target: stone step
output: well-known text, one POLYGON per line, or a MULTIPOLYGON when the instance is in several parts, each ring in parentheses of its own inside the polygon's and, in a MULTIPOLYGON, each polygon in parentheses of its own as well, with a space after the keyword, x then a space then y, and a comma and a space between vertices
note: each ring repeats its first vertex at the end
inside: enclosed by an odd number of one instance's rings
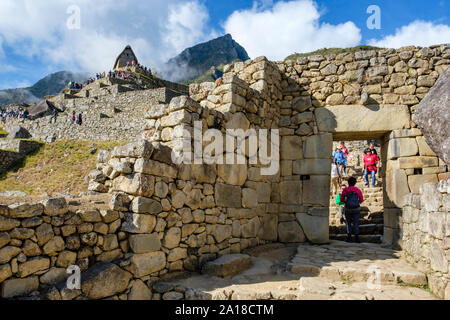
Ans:
MULTIPOLYGON (((324 278, 331 282, 336 281, 343 281, 347 283, 360 282, 367 282, 371 279, 377 279, 379 284, 390 284, 398 286, 401 284, 418 285, 427 285, 427 279, 426 275, 416 270, 401 258, 402 253, 386 248, 382 248, 379 244, 371 243, 349 243, 332 240, 329 245, 315 246, 308 247, 301 244, 297 249, 297 253, 287 265, 287 271, 304 276, 324 278)), ((366 238, 376 239, 376 236, 371 236, 366 238)))
MULTIPOLYGON (((359 238, 361 243, 375 243, 379 244, 382 243, 382 234, 360 234, 359 238)), ((347 237, 346 233, 342 233, 340 234, 331 234, 329 235, 330 239, 335 240, 341 241, 345 241, 347 237)))
MULTIPOLYGON (((384 225, 382 224, 375 224, 370 223, 366 224, 363 224, 359 226, 360 235, 382 235, 383 233, 383 229, 384 225)), ((345 234, 346 232, 346 227, 345 225, 341 225, 339 226, 330 226, 330 234, 345 234)))

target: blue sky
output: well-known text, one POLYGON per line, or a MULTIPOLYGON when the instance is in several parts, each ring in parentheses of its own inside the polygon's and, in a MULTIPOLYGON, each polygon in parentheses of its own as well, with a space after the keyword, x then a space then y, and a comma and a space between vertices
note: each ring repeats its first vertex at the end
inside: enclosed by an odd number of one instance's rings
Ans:
POLYGON ((230 32, 234 39, 246 48, 251 58, 264 55, 273 60, 280 60, 294 52, 304 52, 326 47, 344 47, 365 44, 396 48, 405 45, 425 46, 440 43, 450 43, 450 3, 442 0, 415 1, 407 0, 314 0, 298 0, 282 1, 260 0, 228 1, 206 0, 123 0, 119 3, 114 0, 1 0, 0 8, 0 89, 28 86, 50 73, 62 70, 98 72, 111 68, 115 58, 126 44, 132 45, 141 62, 157 70, 161 69, 164 61, 174 56, 185 48, 230 32), (370 15, 366 11, 371 4, 380 7, 381 28, 372 30, 367 28, 367 20, 370 15), (75 26, 79 16, 80 27, 75 26), (76 28, 67 28, 69 22, 76 28))

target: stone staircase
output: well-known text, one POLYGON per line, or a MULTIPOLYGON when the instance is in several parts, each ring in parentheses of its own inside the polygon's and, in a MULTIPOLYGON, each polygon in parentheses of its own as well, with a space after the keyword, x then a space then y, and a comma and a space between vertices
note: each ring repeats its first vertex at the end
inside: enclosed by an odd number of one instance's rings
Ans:
POLYGON ((221 264, 216 275, 208 273, 200 274, 195 273, 153 284, 153 300, 289 300, 432 300, 437 299, 425 289, 429 280, 425 274, 416 270, 402 259, 401 252, 383 248, 379 244, 365 243, 358 244, 333 241, 327 245, 294 244, 286 245, 274 243, 246 250, 246 254, 232 255, 227 259, 219 258, 213 265, 222 260, 229 261, 221 264), (240 261, 246 262, 251 259, 251 266, 237 268, 240 261), (222 276, 228 274, 227 278, 222 276))

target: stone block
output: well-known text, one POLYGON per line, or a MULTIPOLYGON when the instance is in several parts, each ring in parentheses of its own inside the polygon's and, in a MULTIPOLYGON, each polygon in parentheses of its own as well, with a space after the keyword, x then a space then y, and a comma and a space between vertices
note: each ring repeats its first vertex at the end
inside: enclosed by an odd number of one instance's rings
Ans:
POLYGON ((243 254, 228 254, 222 256, 214 261, 210 261, 204 264, 202 268, 202 273, 214 276, 225 278, 231 277, 238 274, 252 266, 252 261, 250 256, 243 254))
POLYGON ((135 213, 125 213, 125 219, 121 226, 121 230, 127 232, 136 234, 151 233, 156 225, 156 217, 152 215, 139 214, 135 213))
POLYGON ((127 297, 128 300, 135 301, 146 301, 151 300, 152 296, 151 290, 149 289, 145 283, 141 280, 137 279, 133 283, 131 290, 127 297))
POLYGON ((138 254, 159 251, 161 247, 161 242, 157 234, 153 233, 154 234, 148 234, 130 235, 129 237, 129 241, 130 247, 133 252, 138 254))
POLYGON ((329 219, 328 215, 326 216, 316 215, 312 215, 305 213, 297 213, 296 217, 306 237, 310 242, 319 244, 328 243, 329 241, 329 219))
POLYGON ((44 211, 44 206, 40 203, 31 204, 27 203, 22 203, 18 204, 13 204, 8 206, 9 210, 9 217, 14 218, 33 218, 31 217, 42 215, 44 211))
POLYGON ((411 192, 408 185, 407 177, 404 170, 392 170, 387 174, 386 181, 386 195, 389 201, 398 207, 403 207, 403 200, 404 196, 411 192))
POLYGON ((87 298, 92 300, 110 297, 122 292, 127 288, 129 283, 133 276, 130 272, 123 270, 115 264, 101 262, 88 269, 88 271, 82 274, 82 281, 81 288, 82 292, 87 298))
POLYGON ((153 195, 154 191, 155 179, 153 176, 140 173, 136 173, 126 176, 120 176, 116 178, 113 182, 113 189, 116 191, 121 191, 131 195, 149 197, 153 195))
POLYGON ((130 261, 131 265, 130 266, 130 270, 136 278, 142 277, 163 270, 166 266, 166 255, 161 250, 156 252, 152 252, 143 254, 134 254, 130 261))
MULTIPOLYGON (((342 106, 331 106, 316 108, 315 113, 317 123, 319 131, 323 132, 340 133, 345 133, 352 132, 356 134, 360 133, 375 132, 389 132, 396 129, 401 129, 410 128, 410 113, 407 106, 399 105, 370 105, 366 106, 350 105, 342 106)), ((326 148, 328 153, 331 148, 326 148)))
POLYGON ((416 156, 419 151, 417 143, 415 138, 401 138, 389 140, 388 144, 387 159, 393 159, 401 157, 405 157, 416 156))
POLYGON ((124 146, 115 147, 112 153, 112 157, 117 158, 129 158, 127 157, 136 158, 146 158, 146 159, 150 158, 153 152, 153 145, 149 141, 145 140, 138 140, 140 141, 133 142, 124 146))
POLYGON ((30 278, 18 279, 13 279, 7 280, 2 283, 2 289, 1 291, 2 295, 1 295, 3 299, 18 297, 26 295, 34 291, 38 290, 39 285, 39 281, 38 277, 28 277, 30 278))
POLYGON ((230 225, 219 225, 219 224, 215 226, 211 234, 213 236, 217 243, 220 243, 226 239, 230 238, 232 234, 232 226, 230 225))
POLYGON ((241 195, 241 188, 238 186, 232 186, 232 185, 216 183, 215 188, 215 197, 216 205, 220 207, 233 208, 240 208, 242 204, 241 195))
POLYGON ((280 182, 280 189, 281 203, 288 204, 301 204, 302 202, 302 181, 284 181, 280 182))
POLYGON ((278 216, 273 214, 265 214, 261 219, 261 227, 258 236, 260 239, 268 241, 277 241, 278 235, 278 216))
POLYGON ((432 182, 436 183, 438 182, 437 175, 435 174, 428 174, 426 175, 412 175, 408 176, 408 184, 410 189, 412 193, 414 193, 418 194, 420 191, 420 186, 425 183, 430 183, 432 182))
POLYGON ((314 205, 327 206, 329 205, 330 183, 330 176, 320 175, 312 175, 309 180, 303 181, 303 204, 310 205, 314 205))
POLYGON ((284 136, 282 137, 281 138, 281 160, 295 160, 302 159, 303 157, 303 142, 301 137, 297 136, 284 136))
POLYGON ((398 160, 398 164, 400 169, 409 169, 422 168, 433 167, 438 166, 438 158, 436 157, 422 156, 412 156, 414 157, 409 157, 399 158, 398 160))
POLYGON ((22 278, 32 274, 36 272, 45 270, 49 269, 50 265, 50 259, 41 257, 37 257, 37 258, 30 259, 23 263, 19 265, 19 271, 21 275, 22 278))
POLYGON ((136 160, 134 167, 134 171, 138 173, 142 173, 161 177, 176 178, 177 176, 177 170, 173 167, 167 164, 157 161, 140 158, 136 160))
POLYGON ((426 142, 425 137, 423 136, 417 136, 416 139, 419 149, 419 154, 422 156, 436 156, 436 154, 429 146, 426 142))
POLYGON ((424 209, 429 212, 436 211, 439 209, 442 203, 442 194, 438 191, 436 183, 426 183, 420 186, 421 202, 424 209))
POLYGON ((256 191, 252 189, 248 188, 244 188, 243 190, 242 188, 242 206, 245 208, 255 208, 258 204, 258 196, 256 191))
POLYGON ((270 203, 271 201, 271 196, 272 188, 270 183, 269 183, 260 182, 256 184, 257 200, 260 203, 270 203))
POLYGON ((243 164, 219 164, 218 167, 218 176, 223 179, 226 184, 237 186, 242 186, 245 182, 247 178, 247 165, 243 164))
POLYGON ((304 233, 297 221, 290 221, 286 222, 280 222, 278 225, 278 240, 283 243, 290 243, 305 242, 306 238, 304 233))
POLYGON ((65 198, 59 198, 55 199, 47 199, 43 201, 44 209, 44 213, 49 216, 58 216, 63 215, 68 212, 68 206, 66 201, 65 198))
POLYGON ((131 207, 132 211, 136 213, 140 213, 151 214, 155 215, 160 213, 161 211, 162 213, 162 207, 161 203, 152 199, 143 197, 135 197, 132 202, 131 207))
POLYGON ((322 134, 320 135, 314 135, 306 138, 304 145, 304 151, 303 149, 304 155, 303 153, 305 159, 324 159, 329 157, 332 149, 332 134, 322 134))
POLYGON ((331 168, 331 163, 330 159, 306 159, 302 160, 298 160, 293 162, 293 174, 298 175, 325 175, 330 174, 331 168))

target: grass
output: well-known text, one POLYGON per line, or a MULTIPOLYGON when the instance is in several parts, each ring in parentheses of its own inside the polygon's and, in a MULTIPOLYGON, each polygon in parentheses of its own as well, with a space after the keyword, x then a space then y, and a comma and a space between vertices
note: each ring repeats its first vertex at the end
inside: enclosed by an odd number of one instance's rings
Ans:
POLYGON ((114 142, 74 141, 69 140, 65 140, 42 146, 40 150, 34 154, 27 157, 23 162, 1 177, 0 178, 0 192, 11 190, 19 190, 31 195, 40 195, 44 193, 54 193, 58 192, 63 193, 67 192, 76 194, 80 192, 87 191, 87 183, 83 180, 89 172, 95 168, 97 161, 97 154, 99 149, 111 149, 116 146, 125 144, 124 143, 114 142), (92 155, 91 151, 94 148, 98 150, 92 155))
POLYGON ((428 283, 423 285, 417 284, 412 284, 406 283, 399 277, 397 277, 396 281, 399 286, 409 287, 418 288, 426 291, 433 294, 431 291, 430 287, 429 287, 428 283))
POLYGON ((7 132, 6 132, 1 126, 0 129, 0 135, 6 135, 9 133, 7 132))
POLYGON ((357 47, 347 48, 325 48, 317 50, 312 52, 304 53, 295 53, 287 57, 285 60, 295 60, 300 57, 304 57, 314 55, 325 55, 332 54, 349 53, 353 53, 358 51, 373 50, 377 50, 381 49, 381 48, 369 46, 355 46, 357 47))

